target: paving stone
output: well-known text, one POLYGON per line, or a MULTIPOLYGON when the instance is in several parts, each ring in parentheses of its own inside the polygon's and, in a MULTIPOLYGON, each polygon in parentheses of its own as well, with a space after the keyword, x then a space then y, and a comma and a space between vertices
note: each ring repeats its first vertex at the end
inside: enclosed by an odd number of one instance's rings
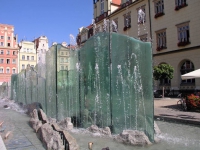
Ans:
POLYGON ((18 139, 12 139, 8 141, 10 142, 6 143, 4 144, 6 144, 6 148, 9 149, 13 149, 22 148, 30 146, 33 146, 31 142, 24 136, 25 137, 16 138, 18 139))
POLYGON ((3 139, 3 135, 8 131, 11 131, 11 135, 9 136, 7 140, 4 140, 4 143, 7 149, 8 150, 45 150, 42 143, 38 138, 36 134, 29 124, 30 117, 25 114, 20 113, 10 109, 5 109, 1 106, 2 104, 0 98, 0 121, 4 121, 3 126, 4 128, 5 126, 5 131, 1 133, 3 139))

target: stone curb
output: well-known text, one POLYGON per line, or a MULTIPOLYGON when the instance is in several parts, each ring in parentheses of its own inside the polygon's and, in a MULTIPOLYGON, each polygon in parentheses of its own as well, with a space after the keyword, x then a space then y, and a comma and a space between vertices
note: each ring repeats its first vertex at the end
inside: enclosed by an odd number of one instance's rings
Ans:
POLYGON ((0 134, 0 150, 7 150, 1 136, 0 134))
POLYGON ((199 127, 200 123, 199 121, 191 120, 187 120, 183 119, 185 120, 182 119, 169 117, 165 117, 156 115, 154 117, 155 122, 156 121, 164 121, 178 123, 182 123, 190 125, 194 125, 197 126, 198 125, 199 127), (159 120, 158 119, 159 117, 159 120))

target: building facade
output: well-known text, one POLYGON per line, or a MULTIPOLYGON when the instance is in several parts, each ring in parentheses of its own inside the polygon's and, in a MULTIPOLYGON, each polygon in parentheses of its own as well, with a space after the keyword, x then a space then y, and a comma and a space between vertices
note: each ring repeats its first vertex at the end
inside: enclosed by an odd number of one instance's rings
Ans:
POLYGON ((32 42, 34 42, 36 47, 37 57, 36 56, 37 60, 37 64, 38 63, 46 64, 46 52, 49 50, 48 39, 46 36, 41 36, 39 37, 32 42))
MULTIPOLYGON (((98 0, 93 0, 94 10, 94 21, 93 27, 94 33, 103 32, 105 21, 106 18, 110 22, 114 21, 117 27, 117 32, 132 37, 139 39, 145 42, 152 42, 153 62, 153 66, 156 66, 162 63, 166 63, 171 65, 174 69, 174 76, 172 80, 165 80, 161 82, 155 82, 154 87, 156 89, 161 89, 163 85, 167 90, 200 90, 200 79, 181 80, 181 75, 194 70, 200 68, 200 41, 198 37, 200 30, 199 26, 200 22, 198 15, 199 15, 198 11, 200 3, 200 0, 173 0, 169 2, 166 0, 98 0)), ((81 41, 81 32, 79 32, 79 41, 81 41)), ((116 32, 110 27, 109 31, 116 32)))
POLYGON ((4 82, 9 82, 11 79, 11 75, 17 73, 17 60, 18 50, 17 39, 17 35, 14 35, 14 27, 13 25, 1 24, 0 25, 0 84, 2 84, 4 82))
POLYGON ((70 49, 66 42, 62 42, 62 46, 58 52, 57 56, 58 62, 57 60, 58 66, 57 70, 58 72, 61 71, 68 71, 69 69, 69 63, 70 49))
POLYGON ((20 72, 25 69, 26 69, 27 65, 30 65, 31 67, 35 67, 37 63, 37 56, 35 44, 34 42, 26 41, 21 41, 19 44, 19 49, 20 47, 18 55, 18 68, 19 72, 20 72))

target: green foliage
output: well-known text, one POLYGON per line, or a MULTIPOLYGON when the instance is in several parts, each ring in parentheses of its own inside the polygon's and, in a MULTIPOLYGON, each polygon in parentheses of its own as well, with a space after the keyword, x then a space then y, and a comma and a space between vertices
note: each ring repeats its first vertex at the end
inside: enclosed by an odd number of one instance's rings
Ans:
POLYGON ((170 65, 168 64, 161 64, 157 66, 154 66, 153 71, 154 69, 153 75, 155 80, 160 80, 160 81, 167 78, 168 79, 172 79, 173 77, 174 68, 170 65))

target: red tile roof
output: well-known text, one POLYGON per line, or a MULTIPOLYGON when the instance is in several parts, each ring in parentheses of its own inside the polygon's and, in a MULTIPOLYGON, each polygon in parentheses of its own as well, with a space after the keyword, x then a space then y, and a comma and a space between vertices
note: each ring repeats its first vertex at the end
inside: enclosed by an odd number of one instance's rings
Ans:
POLYGON ((112 3, 117 5, 121 5, 121 0, 112 0, 112 3))

